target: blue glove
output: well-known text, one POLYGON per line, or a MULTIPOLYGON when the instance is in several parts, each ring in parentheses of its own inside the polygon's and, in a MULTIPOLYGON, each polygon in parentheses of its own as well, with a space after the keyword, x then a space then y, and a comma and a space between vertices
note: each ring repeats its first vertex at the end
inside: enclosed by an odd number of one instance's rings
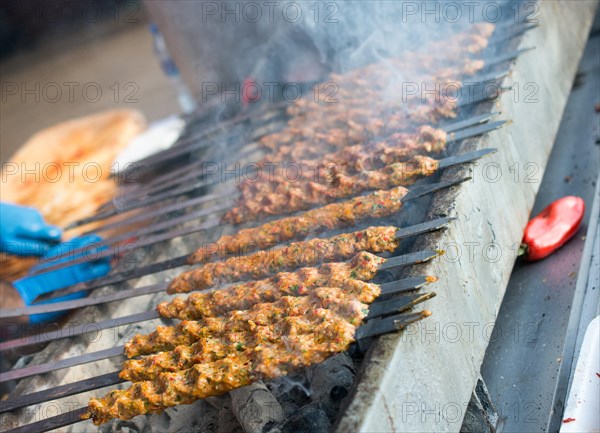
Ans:
POLYGON ((50 246, 60 242, 62 231, 57 227, 48 225, 38 211, 32 208, 4 203, 0 203, 0 251, 25 256, 41 256, 47 251, 50 246))
MULTIPOLYGON (((20 295, 26 305, 31 305, 38 296, 82 282, 88 281, 106 275, 110 270, 110 260, 107 256, 94 261, 86 262, 59 269, 42 274, 31 276, 15 281, 13 285, 20 295)), ((56 246, 50 249, 43 258, 50 259, 72 250, 101 241, 101 237, 94 235, 87 235, 56 246)), ((67 262, 86 255, 93 255, 109 247, 105 246, 100 248, 90 248, 76 254, 68 255, 55 260, 51 260, 41 265, 34 266, 32 270, 38 270, 61 263, 67 262)), ((64 314, 63 312, 37 314, 30 316, 30 323, 35 324, 54 320, 64 314)), ((85 292, 79 292, 35 304, 50 303, 75 299, 85 296, 85 292)))

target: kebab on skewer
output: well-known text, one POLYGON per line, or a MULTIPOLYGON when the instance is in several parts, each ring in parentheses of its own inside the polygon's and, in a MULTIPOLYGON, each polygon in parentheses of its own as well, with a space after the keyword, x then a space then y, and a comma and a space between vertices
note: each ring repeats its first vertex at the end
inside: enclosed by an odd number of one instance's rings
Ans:
MULTIPOLYGON (((148 335, 137 335, 125 345, 125 353, 130 358, 159 351, 169 350, 180 344, 188 344, 198 338, 201 329, 194 320, 206 320, 238 310, 247 310, 260 303, 274 302, 285 296, 305 296, 310 294, 314 288, 325 286, 333 286, 352 292, 367 290, 365 284, 373 278, 378 270, 385 268, 383 264, 386 260, 362 251, 353 257, 352 261, 324 264, 317 268, 306 267, 294 272, 282 272, 268 279, 238 284, 219 290, 202 293, 193 293, 186 298, 176 298, 169 302, 160 303, 156 310, 164 318, 178 318, 185 321, 175 327, 171 326, 159 327, 148 335)), ((435 281, 435 277, 424 277, 422 284, 435 281)), ((393 259, 388 265, 395 266, 393 259)))
MULTIPOLYGON (((441 120, 456 118, 460 99, 449 90, 459 89, 462 84, 455 80, 448 80, 448 87, 443 87, 438 83, 439 89, 434 90, 434 94, 418 101, 413 98, 404 103, 402 94, 392 97, 389 91, 364 99, 370 101, 366 107, 353 107, 346 103, 332 104, 333 109, 340 110, 339 113, 321 113, 311 121, 299 118, 292 118, 283 130, 263 136, 259 141, 260 146, 270 152, 259 164, 264 165, 275 162, 285 162, 319 158, 324 154, 339 151, 349 146, 360 145, 366 146, 375 141, 379 141, 383 137, 389 137, 396 133, 427 134, 428 130, 418 130, 422 126, 435 124, 441 120), (376 107, 383 104, 399 105, 399 107, 376 107), (383 98, 389 102, 381 102, 383 98)), ((408 135, 407 139, 416 139, 408 135)))
MULTIPOLYGON (((356 255, 351 262, 326 264, 318 268, 305 268, 293 273, 281 273, 267 280, 241 284, 209 293, 193 293, 185 299, 179 298, 160 304, 157 309, 162 317, 177 318, 186 321, 176 327, 160 327, 149 335, 137 335, 125 345, 125 353, 129 358, 167 350, 179 350, 178 354, 171 355, 165 352, 138 360, 131 360, 124 364, 122 378, 129 380, 147 379, 152 372, 157 372, 167 363, 173 372, 175 368, 173 359, 180 365, 198 351, 186 348, 174 349, 176 345, 188 345, 206 337, 207 329, 202 329, 200 323, 191 321, 200 320, 211 323, 207 326, 215 332, 222 332, 224 324, 209 319, 230 314, 234 311, 251 310, 262 303, 272 303, 288 297, 304 297, 313 295, 321 287, 337 287, 349 294, 357 294, 359 301, 370 303, 371 298, 380 296, 381 292, 380 286, 368 283, 386 260, 365 252, 356 255)), ((424 284, 436 281, 435 277, 425 277, 424 284)), ((244 316, 244 320, 256 321, 252 317, 244 316)))
MULTIPOLYGON (((363 143, 346 147, 340 150, 323 154, 318 158, 294 161, 293 165, 299 172, 296 180, 304 179, 311 180, 318 178, 322 168, 326 169, 330 166, 335 166, 336 170, 347 174, 376 169, 397 162, 405 161, 408 157, 424 153, 438 153, 446 147, 448 135, 445 130, 428 125, 422 125, 414 132, 397 132, 380 141, 363 143)), ((239 189, 243 192, 249 184, 259 183, 278 178, 283 178, 285 174, 284 169, 280 164, 268 172, 268 178, 260 178, 256 181, 241 183, 239 189)), ((313 155, 320 152, 320 146, 316 144, 307 144, 302 150, 307 153, 313 155)))
POLYGON ((295 183, 303 181, 313 181, 320 182, 329 178, 335 173, 353 174, 368 170, 376 170, 398 162, 404 162, 411 157, 426 153, 438 153, 445 149, 448 142, 448 134, 442 129, 438 129, 425 125, 419 128, 418 133, 394 133, 388 139, 373 143, 350 146, 342 150, 327 154, 318 159, 299 161, 293 164, 293 168, 297 175, 292 179, 287 179, 286 170, 281 164, 268 171, 268 176, 260 177, 256 180, 242 182, 238 187, 241 192, 241 197, 253 201, 261 200, 260 191, 269 191, 273 186, 273 182, 286 181, 290 183, 295 183))
MULTIPOLYGON (((474 25, 466 31, 453 35, 449 38, 439 42, 427 44, 423 50, 405 52, 400 56, 384 60, 390 67, 386 67, 380 63, 373 64, 341 74, 335 73, 330 75, 331 81, 339 84, 340 92, 347 92, 342 95, 351 98, 355 98, 357 94, 353 91, 355 87, 371 89, 375 86, 382 87, 381 83, 385 83, 398 71, 402 71, 404 76, 415 78, 416 74, 443 68, 459 67, 463 62, 472 60, 464 55, 478 54, 487 47, 489 38, 494 31, 495 25, 488 23, 480 23, 474 25), (435 54, 443 50, 444 56, 435 54)), ((294 116, 313 113, 316 101, 309 99, 302 99, 288 108, 288 113, 294 116)), ((441 77, 451 75, 441 73, 441 77)))
MULTIPOLYGON (((294 150, 289 148, 292 143, 303 144, 305 140, 316 141, 330 146, 334 143, 353 144, 363 141, 373 136, 389 134, 397 124, 393 117, 399 111, 405 114, 412 111, 420 105, 440 105, 441 94, 427 101, 417 101, 417 95, 412 95, 409 99, 404 93, 403 84, 407 81, 418 83, 436 83, 439 87, 449 85, 458 88, 463 84, 455 78, 465 75, 471 75, 483 68, 485 64, 482 60, 468 60, 432 73, 412 73, 407 69, 414 68, 415 62, 408 62, 409 67, 403 64, 401 59, 389 59, 389 68, 382 64, 372 65, 344 75, 334 75, 331 82, 319 84, 319 92, 325 95, 332 82, 336 83, 336 99, 339 103, 328 103, 304 97, 287 110, 292 117, 284 130, 264 136, 259 142, 265 147, 277 152, 277 160, 294 150), (334 141, 322 135, 332 133, 342 138, 334 141), (396 76, 393 71, 403 71, 403 80, 396 76), (387 120, 392 118, 392 122, 383 122, 384 117, 387 120)), ((449 104, 441 104, 442 112, 448 117, 455 117, 455 103, 448 100, 449 104)), ((412 121, 418 123, 418 117, 412 121)))
POLYGON ((237 354, 228 347, 248 348, 252 346, 252 341, 270 339, 310 332, 310 327, 305 328, 297 326, 296 318, 306 316, 316 309, 325 308, 333 311, 348 308, 348 302, 356 300, 368 304, 374 301, 380 295, 379 286, 371 283, 361 282, 360 286, 355 286, 354 290, 326 287, 315 288, 306 296, 283 296, 273 302, 256 304, 248 310, 232 311, 220 317, 205 318, 200 321, 183 321, 180 326, 168 328, 172 332, 161 346, 156 338, 156 334, 138 335, 127 344, 126 353, 148 354, 157 352, 156 347, 161 352, 139 360, 130 360, 124 363, 120 378, 133 381, 150 379, 164 371, 175 371, 188 368, 197 363, 212 362, 224 357, 237 354), (256 331, 263 337, 257 338, 256 331), (260 328, 268 325, 268 329, 260 328), (270 335, 263 332, 269 330, 270 335))
MULTIPOLYGON (((379 267, 386 260, 366 252, 360 252, 349 262, 326 263, 318 267, 306 267, 294 272, 281 272, 267 279, 238 284, 226 288, 205 293, 193 293, 186 298, 176 298, 168 302, 161 303, 157 308, 158 313, 164 318, 178 318, 185 321, 211 318, 237 310, 246 310, 259 303, 273 302, 284 296, 303 296, 309 294, 314 287, 333 286, 348 290, 364 289, 363 285, 374 277, 379 267)), ((176 340, 175 335, 190 335, 192 339, 197 327, 183 321, 178 327, 159 327, 149 335, 136 335, 125 347, 125 352, 128 358, 164 350, 183 343, 176 340)))
MULTIPOLYGON (((481 69, 483 61, 470 58, 465 54, 477 54, 487 46, 487 39, 493 31, 495 25, 483 24, 472 27, 476 34, 469 34, 472 30, 455 35, 444 41, 444 56, 437 56, 435 48, 430 51, 426 49, 417 52, 413 51, 405 52, 401 56, 389 58, 383 61, 343 73, 331 73, 329 83, 336 83, 336 95, 349 106, 356 104, 363 106, 368 103, 374 101, 367 96, 378 96, 381 100, 381 90, 388 90, 392 80, 397 82, 399 72, 404 77, 404 81, 410 80, 418 82, 437 81, 442 81, 465 74, 470 75, 481 69), (468 41, 474 44, 464 43, 468 41)), ((340 108, 341 104, 328 104, 319 99, 303 98, 288 108, 288 114, 292 116, 291 121, 305 121, 307 116, 314 118, 320 118, 320 108, 327 110, 335 110, 340 108)), ((326 94, 329 89, 324 82, 325 88, 319 89, 321 95, 326 94)))
POLYGON ((189 258, 189 263, 203 263, 215 257, 225 257, 226 255, 265 249, 289 240, 302 238, 311 233, 317 233, 330 229, 353 225, 358 221, 367 218, 377 218, 392 215, 402 207, 402 199, 409 191, 403 187, 397 187, 389 190, 380 190, 368 195, 353 198, 349 200, 310 210, 298 216, 294 216, 266 223, 254 228, 243 229, 232 235, 221 236, 216 242, 202 247, 195 251, 189 258))
POLYGON ((164 318, 177 318, 181 320, 196 320, 207 317, 214 317, 235 310, 245 310, 258 303, 275 301, 282 296, 301 296, 309 293, 310 288, 322 286, 349 288, 358 282, 368 281, 372 279, 385 259, 364 251, 358 253, 348 262, 339 262, 325 263, 318 267, 306 267, 294 272, 281 272, 267 279, 238 284, 220 290, 216 290, 206 293, 192 293, 185 298, 177 297, 171 300, 160 303, 157 308, 158 313, 164 318))
POLYGON ((260 142, 262 147, 274 149, 262 162, 262 164, 271 162, 294 161, 317 158, 326 153, 335 152, 345 146, 357 145, 372 141, 381 136, 385 137, 413 126, 417 127, 424 124, 433 124, 445 118, 455 118, 457 102, 448 98, 440 98, 439 100, 417 105, 409 111, 397 110, 393 112, 381 114, 375 114, 366 109, 364 122, 348 121, 345 114, 345 123, 336 127, 318 129, 309 127, 295 128, 287 128, 280 132, 263 137, 260 142))
POLYGON ((188 404, 198 399, 223 394, 231 390, 248 385, 257 380, 281 376, 294 369, 322 361, 333 354, 346 350, 353 340, 356 327, 350 324, 350 320, 362 320, 365 314, 361 312, 349 318, 330 313, 324 309, 320 309, 322 324, 310 323, 311 334, 292 336, 274 343, 261 341, 261 350, 247 349, 234 356, 207 363, 197 364, 191 368, 171 373, 163 373, 153 380, 133 383, 129 389, 111 391, 103 399, 92 398, 89 403, 87 416, 99 425, 113 418, 130 419, 137 415, 161 411, 168 407, 180 404, 188 404))
MULTIPOLYGON (((404 56, 388 60, 390 68, 380 64, 373 65, 342 75, 334 75, 331 80, 338 84, 336 97, 341 103, 328 104, 308 98, 301 99, 287 110, 292 117, 283 131, 267 135, 261 139, 261 145, 277 152, 270 158, 277 161, 292 156, 305 158, 312 156, 302 149, 310 140, 313 150, 323 149, 323 145, 331 146, 335 143, 352 144, 363 141, 373 136, 384 135, 398 129, 398 119, 394 122, 392 117, 414 111, 417 106, 441 105, 441 114, 451 118, 455 116, 455 101, 446 101, 440 104, 442 98, 439 94, 432 100, 415 102, 414 96, 407 103, 402 86, 407 80, 417 83, 434 83, 440 86, 451 85, 458 89, 462 84, 456 77, 473 74, 484 67, 484 61, 468 59, 456 65, 446 67, 431 74, 415 73, 411 72, 415 67, 417 71, 431 70, 433 65, 429 62, 429 68, 418 67, 418 62, 404 56), (399 79, 394 71, 402 71, 404 79, 399 79), (383 118, 393 121, 383 122, 383 118)), ((321 84, 320 93, 326 92, 331 82, 321 84)), ((491 32, 494 26, 483 26, 491 32)), ((416 117, 411 120, 417 124, 420 120, 416 117)))
POLYGON ((326 184, 313 181, 301 181, 293 183, 285 179, 277 179, 265 184, 256 185, 252 192, 248 192, 245 198, 240 199, 238 206, 226 213, 223 220, 230 223, 235 224, 256 220, 264 216, 284 214, 307 209, 315 205, 330 203, 341 198, 353 196, 368 190, 388 189, 398 186, 405 186, 413 184, 419 178, 429 176, 437 172, 439 164, 438 160, 425 156, 418 155, 405 162, 395 163, 378 170, 365 171, 355 175, 346 175, 342 173, 332 173, 326 184))
MULTIPOLYGON (((351 291, 344 290, 344 295, 337 295, 341 289, 334 287, 320 287, 313 289, 308 296, 283 296, 271 303, 257 304, 248 311, 235 311, 218 318, 195 323, 194 333, 186 333, 184 338, 174 338, 182 344, 176 346, 168 345, 161 351, 146 352, 147 356, 137 359, 131 359, 124 362, 119 378, 134 382, 151 380, 163 373, 184 370, 198 364, 215 361, 235 355, 242 350, 255 347, 257 341, 274 340, 304 333, 311 333, 310 327, 300 327, 297 319, 309 316, 314 309, 327 308, 336 312, 348 306, 331 305, 326 302, 332 297, 340 297, 344 299, 356 299, 369 305, 380 295, 379 285, 362 282, 362 287, 357 286, 351 291)), ((410 297, 410 301, 401 305, 400 309, 404 310, 435 296, 434 292, 410 297)), ((141 346, 148 349, 150 346, 141 346)))
MULTIPOLYGON (((344 87, 338 90, 339 95, 346 104, 335 104, 336 108, 345 105, 356 108, 356 103, 363 103, 369 99, 367 95, 356 97, 360 86, 364 86, 368 85, 367 89, 375 88, 382 83, 385 83, 384 77, 379 78, 373 75, 372 80, 368 81, 364 77, 383 71, 388 74, 385 78, 389 79, 389 70, 386 65, 378 64, 377 67, 369 66, 373 71, 362 68, 358 70, 349 72, 343 75, 337 74, 332 75, 331 79, 338 83, 344 83, 344 87), (348 80, 343 79, 347 76, 353 76, 351 86, 346 86, 348 80)), ((436 81, 440 82, 457 74, 457 65, 453 63, 451 68, 445 61, 441 63, 437 61, 438 57, 429 54, 424 58, 427 59, 427 68, 419 67, 418 70, 439 70, 436 73, 436 81)), ((422 63, 423 59, 417 56, 414 60, 409 57, 416 54, 410 52, 406 56, 391 59, 392 65, 402 71, 412 79, 416 78, 413 73, 408 74, 408 69, 422 63), (397 62, 404 59, 404 63, 397 62)), ((300 119, 300 116, 296 116, 289 120, 289 126, 297 125, 301 126, 306 124, 306 119, 300 119)), ((474 73, 474 70, 468 70, 465 65, 465 61, 459 64, 463 68, 462 72, 468 74, 474 73)), ((416 81, 432 81, 431 76, 426 80, 420 75, 416 81)), ((174 174, 166 178, 172 182, 176 180, 174 174)), ((482 25, 489 28, 488 35, 492 30, 494 25, 482 25)), ((481 33, 485 35, 486 31, 482 32, 479 28, 475 28, 475 33, 481 33)), ((481 38, 478 34, 470 36, 465 36, 469 38, 481 38)), ((370 115, 371 119, 377 119, 379 116, 370 115)), ((318 120, 322 123, 322 116, 318 115, 318 120)), ((381 99, 381 94, 375 95, 377 99, 381 99)), ((477 70, 481 67, 474 64, 475 69, 477 70)), ((304 101, 300 100, 297 105, 301 105, 304 101)), ((452 39, 450 39, 446 42, 452 44, 452 39)), ((161 183, 157 181, 156 185, 160 187, 161 183)), ((353 110, 342 109, 349 112, 353 110)), ((390 92, 385 92, 388 97, 390 92)), ((467 63, 472 60, 467 59, 467 63)))
MULTIPOLYGON (((272 304, 259 304, 250 312, 234 312, 228 317, 221 319, 221 327, 217 330, 231 335, 233 345, 226 346, 213 339, 211 347, 221 352, 222 358, 212 361, 215 356, 207 346, 205 361, 180 371, 159 373, 154 379, 135 383, 129 389, 111 391, 105 398, 91 400, 86 418, 92 418, 97 425, 114 417, 129 419, 136 415, 159 411, 176 404, 189 403, 199 398, 222 394, 261 379, 278 377, 298 368, 321 362, 329 356, 346 350, 354 340, 357 328, 369 312, 369 305, 360 301, 357 293, 351 295, 337 288, 320 288, 305 298, 283 298, 272 304), (236 336, 230 332, 238 326, 241 330, 240 340, 235 342, 236 336), (257 321, 249 321, 248 314, 257 321)), ((371 299, 368 294, 362 299, 371 299)), ((188 366, 187 359, 182 365, 188 366)))
MULTIPOLYGON (((493 25, 484 24, 482 25, 477 25, 473 28, 475 28, 474 32, 479 34, 484 37, 488 34, 490 34, 493 30, 493 25)), ((448 45, 453 45, 452 43, 448 43, 452 41, 452 39, 451 39, 445 39, 444 44, 448 45)), ((364 74, 360 74, 359 73, 358 78, 364 78, 364 74)), ((380 69, 382 69, 380 64, 375 70, 380 69)), ((363 101, 368 98, 359 98, 359 100, 363 100, 363 101)), ((107 217, 106 213, 105 215, 102 215, 103 219, 107 217)), ((299 157, 303 157, 302 155, 298 155, 300 156, 294 158, 297 159, 299 157)), ((409 62, 410 64, 414 64, 416 62, 409 62)), ((275 158, 276 160, 280 160, 282 158, 275 158)), ((451 57, 457 57, 459 56, 455 55, 451 57)), ((372 119, 373 119, 373 116, 368 116, 372 119)), ((128 209, 132 209, 129 205, 128 209)), ((321 115, 317 117, 321 118, 321 115)), ((433 56, 434 58, 437 56, 433 56)), ((375 80, 376 84, 377 80, 375 80)), ((339 105, 341 104, 337 104, 335 105, 339 105)), ((432 57, 431 54, 430 57, 432 57)))
MULTIPOLYGON (((369 194, 344 201, 309 210, 297 216, 292 216, 269 222, 256 227, 238 230, 235 234, 222 236, 214 242, 199 248, 187 259, 190 264, 203 263, 217 258, 222 259, 230 255, 240 255, 269 248, 287 241, 305 238, 308 234, 317 234, 327 230, 355 225, 358 221, 362 221, 369 218, 383 218, 394 214, 401 209, 409 191, 403 187, 397 187, 387 190, 379 190, 369 194)), ((451 183, 440 183, 431 186, 431 192, 451 185, 451 183)), ((414 194, 419 197, 424 194, 414 194)))
POLYGON ((168 288, 167 293, 186 293, 191 291, 205 289, 219 284, 268 277, 279 272, 293 270, 301 267, 314 265, 324 262, 349 259, 361 251, 377 253, 394 251, 400 243, 396 237, 397 228, 392 226, 382 226, 380 227, 371 227, 351 233, 342 234, 323 239, 317 238, 299 242, 295 242, 283 247, 267 251, 259 251, 250 255, 239 257, 233 257, 221 262, 206 263, 194 269, 182 273, 171 282, 168 288))

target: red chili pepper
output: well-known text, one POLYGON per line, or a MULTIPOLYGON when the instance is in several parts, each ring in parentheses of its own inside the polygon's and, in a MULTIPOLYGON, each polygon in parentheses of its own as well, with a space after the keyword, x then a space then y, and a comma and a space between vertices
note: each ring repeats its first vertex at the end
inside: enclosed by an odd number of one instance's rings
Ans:
POLYGON ((527 224, 520 251, 528 261, 535 261, 543 259, 551 254, 567 242, 579 229, 585 210, 585 205, 582 198, 574 196, 567 196, 553 202, 527 224))

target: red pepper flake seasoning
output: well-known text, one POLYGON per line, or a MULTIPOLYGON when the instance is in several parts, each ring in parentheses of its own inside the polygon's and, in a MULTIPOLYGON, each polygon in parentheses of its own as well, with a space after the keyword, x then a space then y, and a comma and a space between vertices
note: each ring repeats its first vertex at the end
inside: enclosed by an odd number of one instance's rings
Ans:
POLYGON ((566 424, 567 423, 569 423, 577 420, 574 418, 570 418, 572 417, 568 418, 567 418, 562 421, 562 422, 566 424))

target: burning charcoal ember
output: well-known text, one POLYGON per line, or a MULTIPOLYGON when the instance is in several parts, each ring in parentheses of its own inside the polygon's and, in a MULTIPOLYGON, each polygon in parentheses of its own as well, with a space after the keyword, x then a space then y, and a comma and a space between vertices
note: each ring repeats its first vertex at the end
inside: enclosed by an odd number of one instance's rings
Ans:
POLYGON ((98 429, 102 433, 137 433, 142 432, 146 430, 148 424, 147 420, 139 418, 134 419, 125 421, 119 420, 103 425, 98 429))
POLYGON ((232 407, 234 413, 245 433, 262 433, 270 430, 277 424, 284 420, 284 413, 281 406, 263 382, 259 381, 251 385, 234 390, 230 392, 232 407))
POLYGON ((317 268, 313 267, 302 268, 295 272, 282 272, 268 279, 239 284, 206 293, 192 293, 186 298, 177 297, 158 305, 157 310, 163 317, 185 320, 196 320, 206 317, 215 317, 236 310, 246 310, 258 303, 273 302, 283 296, 301 296, 309 294, 312 288, 327 286, 336 287, 357 292, 364 284, 363 282, 371 280, 377 272, 380 265, 386 260, 367 252, 359 252, 348 262, 326 263, 317 268))
POLYGON ((175 371, 187 368, 196 363, 215 361, 232 353, 235 354, 257 345, 262 341, 278 341, 279 337, 290 332, 299 333, 310 332, 312 320, 319 320, 320 314, 353 314, 356 309, 366 309, 366 304, 359 301, 360 298, 370 303, 379 295, 379 287, 375 285, 364 285, 362 293, 352 293, 331 287, 323 287, 315 289, 308 296, 298 297, 283 297, 272 303, 258 304, 248 311, 235 311, 223 317, 206 319, 202 321, 185 321, 174 327, 160 327, 151 334, 144 335, 138 334, 125 345, 126 356, 131 357, 162 351, 173 350, 173 352, 163 352, 138 360, 126 361, 120 376, 128 380, 145 380, 141 378, 157 374, 161 371, 175 371))
POLYGON ((328 359, 322 363, 312 366, 307 369, 307 376, 309 380, 312 393, 311 397, 315 401, 320 403, 332 421, 333 421, 344 400, 349 393, 355 378, 356 373, 353 361, 347 353, 341 353, 328 359))
POLYGON ((320 402, 313 402, 302 407, 297 413, 286 420, 285 422, 268 432, 270 433, 328 433, 331 429, 331 423, 325 409, 320 402))
MULTIPOLYGON (((210 427, 210 421, 208 424, 206 420, 211 420, 218 422, 218 411, 202 400, 189 405, 182 405, 166 409, 162 414, 152 414, 147 417, 139 417, 129 420, 120 420, 102 425, 99 429, 102 433, 178 433, 197 430, 208 433, 215 430, 206 429, 202 426, 210 427)), ((213 423, 215 428, 217 427, 216 423, 213 423)))
POLYGON ((425 156, 415 156, 409 161, 392 164, 379 170, 365 171, 355 175, 346 175, 342 173, 333 173, 326 183, 310 181, 291 182, 286 179, 278 179, 268 183, 255 185, 251 195, 240 199, 237 207, 228 212, 224 217, 225 221, 235 224, 256 220, 264 216, 285 214, 308 209, 313 206, 326 204, 342 198, 354 196, 368 190, 387 189, 399 186, 405 186, 413 184, 419 178, 429 176, 436 172, 438 168, 438 160, 425 156))
POLYGON ((267 251, 261 251, 248 256, 231 258, 222 262, 208 263, 190 271, 182 273, 172 281, 168 289, 168 293, 183 293, 208 288, 219 284, 250 279, 257 279, 270 276, 278 272, 292 270, 305 266, 309 266, 331 261, 349 259, 358 252, 365 251, 376 253, 387 251, 391 252, 397 248, 399 241, 395 239, 396 227, 373 227, 352 233, 339 235, 326 239, 312 239, 307 241, 293 243, 278 249, 267 251))

